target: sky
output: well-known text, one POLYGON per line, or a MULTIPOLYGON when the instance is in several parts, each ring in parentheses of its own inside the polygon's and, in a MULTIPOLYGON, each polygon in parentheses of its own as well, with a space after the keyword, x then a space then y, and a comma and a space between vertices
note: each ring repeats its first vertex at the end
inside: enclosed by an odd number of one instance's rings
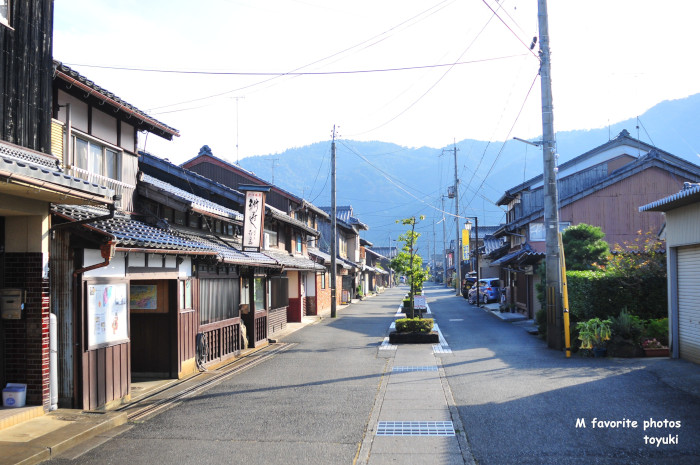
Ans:
MULTIPOLYGON (((181 135, 170 142, 153 135, 140 138, 140 148, 179 164, 195 156, 202 145, 209 145, 215 155, 231 161, 330 140, 334 126, 340 139, 392 142, 407 147, 446 147, 456 140, 502 141, 512 137, 535 138, 542 132, 538 48, 530 50, 531 39, 538 35, 537 0, 209 0, 198 2, 176 0, 54 0, 54 58, 162 122, 179 130, 181 135)), ((700 2, 693 0, 552 0, 548 1, 555 131, 598 128, 639 115, 661 101, 682 98, 700 92, 700 60, 694 58, 700 39, 700 2)))

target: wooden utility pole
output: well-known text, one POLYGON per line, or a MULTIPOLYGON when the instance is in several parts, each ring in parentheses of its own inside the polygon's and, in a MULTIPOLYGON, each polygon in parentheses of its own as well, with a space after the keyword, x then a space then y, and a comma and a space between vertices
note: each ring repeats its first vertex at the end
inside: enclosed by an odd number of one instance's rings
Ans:
POLYGON ((336 281, 336 266, 337 244, 337 218, 336 195, 336 145, 335 141, 336 135, 336 128, 334 124, 332 135, 331 158, 331 239, 331 245, 330 249, 331 255, 331 318, 336 318, 337 309, 336 294, 337 296, 336 281))
POLYGON ((553 109, 551 83, 551 70, 548 27, 547 0, 538 0, 539 39, 541 67, 540 66, 542 110, 543 138, 542 144, 543 148, 544 214, 546 263, 547 329, 548 346, 553 349, 562 350, 563 318, 561 304, 561 282, 560 255, 558 239, 559 229, 558 197, 556 173, 555 140, 553 121, 553 109))

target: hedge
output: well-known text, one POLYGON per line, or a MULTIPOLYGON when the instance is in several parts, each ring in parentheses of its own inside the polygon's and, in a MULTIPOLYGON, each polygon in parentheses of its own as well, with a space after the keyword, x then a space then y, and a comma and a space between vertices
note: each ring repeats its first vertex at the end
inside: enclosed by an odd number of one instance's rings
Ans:
POLYGON ((433 319, 405 318, 397 319, 395 323, 396 331, 401 332, 423 332, 427 333, 431 331, 433 327, 433 319))
POLYGON ((575 321, 585 321, 595 317, 603 319, 618 315, 625 307, 629 313, 644 319, 653 319, 667 317, 667 285, 666 280, 655 276, 636 278, 623 277, 602 271, 567 271, 567 285, 571 318, 575 321))

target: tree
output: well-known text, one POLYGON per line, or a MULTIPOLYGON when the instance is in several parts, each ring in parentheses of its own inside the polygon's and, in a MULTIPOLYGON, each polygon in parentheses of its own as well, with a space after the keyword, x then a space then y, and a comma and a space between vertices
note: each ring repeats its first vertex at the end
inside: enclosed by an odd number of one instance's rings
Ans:
POLYGON ((410 306, 409 318, 414 318, 413 307, 413 297, 416 289, 422 289, 423 282, 427 279, 428 272, 422 266, 422 258, 416 254, 416 248, 415 246, 420 234, 415 232, 415 226, 417 222, 426 218, 422 215, 417 219, 414 217, 398 220, 395 222, 412 227, 405 233, 399 236, 398 241, 404 243, 402 250, 391 261, 390 266, 396 273, 406 275, 410 288, 409 294, 410 306))
POLYGON ((562 233, 562 244, 563 242, 567 270, 580 271, 599 269, 605 265, 610 251, 608 243, 602 239, 606 236, 599 227, 583 223, 569 227, 562 233))

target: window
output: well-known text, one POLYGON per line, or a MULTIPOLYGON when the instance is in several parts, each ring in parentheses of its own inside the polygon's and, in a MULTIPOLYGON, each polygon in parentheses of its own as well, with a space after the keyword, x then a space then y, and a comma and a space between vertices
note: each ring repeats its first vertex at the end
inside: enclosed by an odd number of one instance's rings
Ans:
POLYGON ((97 174, 112 179, 121 180, 120 168, 121 152, 89 140, 83 139, 76 136, 74 139, 74 160, 77 167, 92 173, 97 174))
POLYGON ((0 23, 10 27, 9 19, 10 9, 10 0, 0 0, 0 23))
POLYGON ((325 272, 321 274, 321 289, 326 289, 326 274, 325 272))
POLYGON ((288 278, 285 276, 276 276, 270 278, 270 289, 271 297, 270 308, 275 309, 289 306, 288 287, 288 278))
POLYGON ((254 291, 253 300, 255 311, 265 311, 265 278, 254 278, 254 291))
POLYGON ((192 302, 192 295, 193 297, 192 288, 192 280, 188 279, 179 281, 179 310, 189 309, 193 309, 192 302))
POLYGON ((188 226, 191 228, 199 229, 200 227, 199 215, 198 215, 194 213, 189 213, 187 214, 188 226))
POLYGON ((239 317, 240 289, 238 279, 205 279, 203 278, 199 280, 200 323, 201 325, 222 321, 228 319, 239 317))
POLYGON ((545 241, 546 237, 546 233, 544 223, 529 223, 529 241, 545 241))
POLYGON ((341 256, 346 257, 347 257, 347 244, 344 236, 340 235, 338 236, 339 246, 339 252, 341 256))
POLYGON ((301 253, 303 252, 302 243, 302 237, 301 233, 297 233, 296 236, 296 251, 297 253, 301 253))
POLYGON ((268 228, 267 224, 264 229, 264 233, 268 238, 268 247, 278 247, 278 234, 276 230, 276 226, 274 225, 268 228))

